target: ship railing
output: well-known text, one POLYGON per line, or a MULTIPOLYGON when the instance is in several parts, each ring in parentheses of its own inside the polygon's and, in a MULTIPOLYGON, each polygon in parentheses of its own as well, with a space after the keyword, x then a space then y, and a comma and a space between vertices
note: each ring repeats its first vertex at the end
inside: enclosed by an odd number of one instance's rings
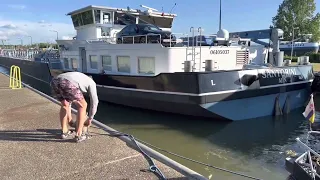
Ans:
POLYGON ((172 43, 176 43, 174 44, 186 42, 189 44, 189 35, 186 33, 171 33, 170 36, 170 42, 169 40, 170 44, 170 47, 172 47, 172 43), (181 37, 179 39, 177 35, 187 36, 187 41, 182 40, 181 37), (174 42, 172 39, 172 35, 174 35, 176 39, 174 42))
MULTIPOLYGON (((304 163, 303 164, 307 166, 311 169, 311 174, 313 179, 316 179, 316 175, 319 179, 320 177, 320 176, 317 172, 317 168, 312 167, 314 166, 313 163, 311 153, 318 158, 315 159, 319 159, 320 158, 320 154, 319 154, 306 144, 301 141, 300 138, 296 138, 296 141, 306 149, 308 150, 304 153, 305 155, 306 160, 307 158, 308 164, 304 163)), ((300 162, 300 158, 299 158, 295 161, 300 162)))
MULTIPOLYGON (((136 44, 135 43, 136 38, 139 38, 144 37, 145 38, 145 42, 143 43, 147 44, 148 42, 148 37, 149 39, 151 35, 152 37, 156 36, 159 36, 159 41, 158 39, 156 43, 162 44, 163 43, 169 43, 169 47, 171 47, 175 46, 175 44, 187 42, 189 45, 189 35, 186 33, 171 33, 169 36, 169 38, 165 38, 160 34, 152 34, 142 35, 126 36, 122 36, 121 39, 121 44, 125 43, 124 42, 124 38, 132 38, 132 44, 136 44), (177 35, 180 35, 187 36, 187 40, 186 41, 178 37, 177 35), (173 36, 175 36, 175 40, 173 40, 173 36)), ((140 42, 139 44, 141 44, 140 42)))
POLYGON ((148 41, 148 37, 150 38, 151 36, 155 37, 153 36, 159 36, 160 39, 159 39, 158 43, 161 43, 162 38, 161 34, 149 34, 145 35, 141 35, 127 36, 123 36, 122 35, 121 40, 122 45, 123 43, 124 38, 133 38, 132 43, 133 41, 133 45, 135 41, 135 38, 138 38, 145 37, 145 42, 147 45, 148 41))
POLYGON ((34 58, 39 52, 40 51, 35 50, 31 49, 33 50, 22 50, 6 49, 2 49, 0 52, 0 56, 4 57, 17 58, 25 60, 30 60, 34 58))
POLYGON ((111 44, 115 44, 116 42, 116 37, 103 37, 95 39, 90 39, 84 40, 89 44, 96 42, 103 42, 111 44))

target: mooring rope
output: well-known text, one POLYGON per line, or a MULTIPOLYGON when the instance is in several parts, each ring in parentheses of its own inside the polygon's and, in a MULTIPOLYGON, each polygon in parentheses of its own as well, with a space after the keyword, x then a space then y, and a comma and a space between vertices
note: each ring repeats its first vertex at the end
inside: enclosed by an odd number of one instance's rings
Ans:
POLYGON ((161 171, 156 165, 150 156, 141 149, 141 148, 137 143, 135 138, 131 135, 115 131, 114 133, 109 135, 110 136, 116 137, 119 136, 126 136, 130 138, 138 148, 140 151, 144 156, 147 160, 149 164, 149 170, 158 176, 158 178, 165 180, 166 180, 166 177, 165 176, 161 171))
MULTIPOLYGON (((141 151, 142 152, 145 154, 141 149, 137 143, 136 144, 136 140, 144 144, 154 148, 156 149, 167 153, 189 161, 203 165, 209 167, 222 171, 227 172, 232 174, 237 175, 251 179, 259 180, 263 180, 262 179, 247 175, 229 170, 222 168, 218 167, 208 164, 188 158, 178 154, 168 151, 158 147, 146 142, 139 139, 135 138, 131 135, 117 131, 115 131, 111 133, 109 132, 108 136, 126 136, 130 138, 136 145, 141 151)), ((150 156, 146 155, 147 157, 151 159, 152 163, 153 162, 150 156)), ((155 168, 159 170, 161 174, 162 174, 160 170, 155 166, 155 168)))

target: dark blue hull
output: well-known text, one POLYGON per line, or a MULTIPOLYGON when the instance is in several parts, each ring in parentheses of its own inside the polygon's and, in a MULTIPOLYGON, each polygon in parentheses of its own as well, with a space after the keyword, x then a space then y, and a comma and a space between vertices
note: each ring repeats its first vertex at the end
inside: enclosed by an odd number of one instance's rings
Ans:
POLYGON ((274 115, 275 111, 276 98, 279 97, 280 110, 284 110, 285 104, 287 97, 290 97, 290 101, 286 101, 288 106, 289 104, 290 110, 294 110, 303 107, 309 99, 311 93, 311 89, 306 87, 305 89, 298 90, 282 93, 280 92, 276 94, 270 94, 270 95, 254 97, 250 98, 216 102, 203 104, 200 106, 207 110, 218 115, 234 121, 257 118, 266 116, 270 116, 274 115))

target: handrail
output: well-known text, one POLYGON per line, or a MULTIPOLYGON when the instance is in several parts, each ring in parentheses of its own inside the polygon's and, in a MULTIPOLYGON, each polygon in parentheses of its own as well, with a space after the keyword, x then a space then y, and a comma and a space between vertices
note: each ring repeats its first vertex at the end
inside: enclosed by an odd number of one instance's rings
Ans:
POLYGON ((147 39, 145 40, 147 45, 148 40, 147 42, 148 39, 148 36, 159 36, 160 38, 160 44, 162 39, 162 38, 161 34, 148 34, 146 35, 141 35, 127 36, 122 36, 121 39, 122 42, 121 42, 123 45, 123 38, 126 37, 132 37, 133 39, 133 45, 134 43, 135 37, 144 37, 147 39))
MULTIPOLYGON (((171 33, 170 36, 170 48, 172 45, 172 35, 186 35, 187 37, 187 41, 189 45, 189 35, 185 33, 171 33)), ((177 42, 178 37, 177 39, 176 37, 176 41, 173 42, 177 42)), ((184 42, 183 40, 182 42, 184 42)))
MULTIPOLYGON (((34 59, 37 55, 41 54, 41 50, 27 49, 20 50, 14 49, 1 49, 0 52, 0 56, 4 57, 17 58, 24 60, 30 60, 34 59)), ((48 57, 53 59, 57 59, 56 57, 60 56, 60 54, 54 52, 51 54, 47 52, 43 52, 45 56, 46 55, 50 55, 48 57)))
MULTIPOLYGON (((170 46, 168 47, 172 47, 172 43, 183 42, 181 43, 185 42, 188 42, 189 45, 189 35, 186 33, 170 33, 169 40, 171 41, 169 42, 170 46), (174 42, 172 39, 172 35, 185 35, 187 36, 187 40, 186 41, 182 40, 181 39, 181 38, 176 38, 176 39, 174 42), (180 39, 180 41, 178 40, 180 39)), ((146 35, 140 35, 126 36, 122 36, 121 39, 121 44, 123 44, 123 39, 126 38, 133 38, 133 44, 135 44, 134 41, 136 37, 141 37, 141 36, 146 38, 146 43, 145 41, 146 45, 148 41, 147 41, 149 36, 160 36, 160 42, 157 43, 161 43, 161 40, 165 38, 162 38, 161 34, 148 34, 146 35)))

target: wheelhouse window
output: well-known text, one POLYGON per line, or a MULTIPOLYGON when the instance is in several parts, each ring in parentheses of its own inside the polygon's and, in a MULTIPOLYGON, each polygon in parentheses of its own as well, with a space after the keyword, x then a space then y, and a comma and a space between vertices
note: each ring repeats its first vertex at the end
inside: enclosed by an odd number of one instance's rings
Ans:
POLYGON ((130 73, 131 69, 130 71, 130 57, 128 56, 118 56, 117 59, 118 72, 130 73))
POLYGON ((69 62, 68 58, 64 58, 63 60, 64 66, 65 69, 69 69, 69 62))
POLYGON ((83 21, 83 25, 93 24, 94 23, 93 20, 93 15, 92 10, 87 10, 89 11, 86 11, 82 13, 81 14, 82 19, 83 21))
POLYGON ((103 55, 102 58, 102 64, 103 70, 108 71, 112 71, 112 63, 111 56, 109 56, 103 55))
POLYGON ((109 12, 103 12, 103 18, 102 16, 103 22, 103 24, 109 24, 111 21, 111 16, 109 12))
POLYGON ((94 10, 95 19, 95 23, 99 23, 100 25, 101 21, 101 17, 100 19, 101 11, 99 10, 94 10))
POLYGON ((98 59, 96 55, 91 55, 89 56, 90 64, 91 69, 98 69, 98 59))
POLYGON ((81 20, 81 15, 79 14, 74 14, 76 15, 71 15, 71 16, 73 23, 74 27, 78 27, 83 25, 82 18, 81 20))
POLYGON ((138 60, 138 72, 142 74, 155 74, 155 58, 153 57, 139 57, 138 60))
POLYGON ((89 24, 93 24, 94 23, 92 10, 89 10, 78 14, 72 15, 71 16, 73 23, 74 27, 77 27, 89 24))

